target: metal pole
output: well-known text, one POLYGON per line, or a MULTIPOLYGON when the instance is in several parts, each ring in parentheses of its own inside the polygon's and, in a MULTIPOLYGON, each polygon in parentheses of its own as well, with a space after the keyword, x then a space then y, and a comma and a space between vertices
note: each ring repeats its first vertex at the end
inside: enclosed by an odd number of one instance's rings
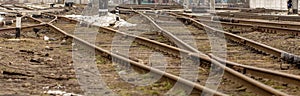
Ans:
POLYGON ((104 16, 108 14, 108 0, 99 0, 99 16, 104 16))
POLYGON ((189 0, 184 0, 183 5, 185 10, 188 10, 189 8, 189 0))
POLYGON ((282 9, 283 3, 282 5, 282 0, 280 0, 280 10, 284 10, 282 9))
POLYGON ((210 0, 210 12, 215 13, 215 0, 210 0))
POLYGON ((119 15, 120 11, 119 12, 119 7, 117 5, 116 10, 116 21, 120 21, 119 15))
POLYGON ((298 14, 298 0, 292 0, 292 4, 293 14, 298 14))
POLYGON ((16 29, 15 38, 20 38, 21 26, 21 17, 22 15, 21 14, 17 14, 16 21, 16 29))

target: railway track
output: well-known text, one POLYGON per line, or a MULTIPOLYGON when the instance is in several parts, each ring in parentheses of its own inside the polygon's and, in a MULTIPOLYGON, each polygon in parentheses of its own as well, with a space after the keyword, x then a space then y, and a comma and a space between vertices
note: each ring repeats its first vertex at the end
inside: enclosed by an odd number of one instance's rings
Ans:
MULTIPOLYGON (((267 90, 270 92, 273 92, 271 91, 270 90, 271 90, 273 89, 269 89, 269 88, 254 81, 256 83, 252 83, 254 82, 252 81, 254 80, 250 80, 248 81, 246 81, 247 83, 248 82, 248 85, 249 83, 250 81, 251 83, 249 84, 252 84, 256 85, 255 84, 261 86, 262 89, 267 90), (265 87, 262 87, 263 86, 265 87), (265 88, 267 89, 264 89, 265 88)), ((225 68, 228 75, 228 73, 231 74, 227 76, 232 76, 238 78, 236 77, 240 78, 242 77, 238 77, 242 75, 237 75, 237 73, 235 72, 232 71, 234 70, 227 69, 225 68)), ((261 94, 266 94, 268 93, 261 92, 261 94)), ((153 47, 153 44, 149 45, 153 47)), ((170 48, 166 48, 169 50, 170 50, 170 48)), ((240 82, 245 82, 243 80, 240 82)), ((159 49, 161 48, 157 48, 155 49, 159 49)), ((202 59, 206 59, 204 58, 202 57, 202 59)), ((245 77, 248 79, 250 78, 245 77)), ((174 55, 174 50, 173 53, 174 55)), ((205 60, 208 61, 210 60, 205 60)), ((165 47, 164 49, 166 49, 165 47)), ((276 91, 275 92, 276 94, 276 91)))
MULTIPOLYGON (((230 72, 229 71, 229 73, 230 73, 230 72)), ((251 80, 250 79, 250 81, 251 81, 251 80)))
MULTIPOLYGON (((295 80, 297 81, 296 78, 295 80)), ((274 73, 276 73, 275 71, 274 73)), ((280 79, 279 81, 281 81, 280 79)), ((201 40, 201 42, 202 42, 202 41, 201 40)), ((231 61, 231 63, 232 63, 232 62, 231 61)), ((297 77, 297 76, 296 75, 296 77, 297 77)), ((278 79, 277 78, 277 80, 278 80, 278 79)))
POLYGON ((295 21, 299 22, 299 18, 300 18, 299 16, 288 16, 272 15, 265 15, 253 13, 241 12, 220 12, 215 14, 218 16, 229 17, 239 18, 254 19, 272 20, 276 21, 280 20, 281 21, 295 21))
MULTIPOLYGON (((257 84, 261 87, 258 88, 261 88, 265 90, 266 91, 268 91, 266 92, 262 92, 261 93, 261 94, 265 93, 263 94, 275 94, 276 92, 277 96, 278 94, 282 94, 282 93, 275 91, 277 90, 270 89, 266 86, 260 84, 252 80, 253 81, 249 80, 251 81, 245 81, 248 82, 252 82, 253 85, 257 84), (268 92, 269 92, 270 93, 266 93, 268 92), (272 93, 273 91, 274 93, 272 93), (256 83, 253 83, 254 82, 256 83)), ((194 56, 201 59, 205 59, 204 60, 216 63, 218 63, 211 59, 206 57, 207 56, 202 57, 196 56, 198 55, 192 55, 194 56)), ((49 26, 55 30, 56 30, 65 34, 68 34, 68 33, 63 31, 58 28, 57 28, 51 24, 47 24, 47 26, 49 26)), ((231 70, 227 68, 223 68, 227 70, 226 72, 230 74, 236 74, 238 73, 234 72, 231 70)), ((96 47, 98 51, 100 50, 97 46, 91 45, 90 45, 85 41, 80 41, 82 44, 82 42, 88 45, 88 46, 92 46, 96 47)), ((193 54, 187 51, 182 50, 179 52, 186 52, 186 54, 193 54)), ((179 49, 174 48, 171 50, 178 50, 176 51, 177 53, 179 49)), ((103 53, 107 54, 111 52, 106 51, 103 53)), ((105 29, 107 31, 113 31, 110 29, 105 29)), ((78 38, 76 37, 75 37, 69 34, 69 36, 71 36, 73 38, 78 38)), ((167 48, 165 47, 160 47, 160 48, 156 48, 161 50, 163 49, 159 49, 161 48, 167 48)), ((67 31, 73 32, 64 27, 61 27, 67 29, 67 31)), ((226 75, 229 76, 239 76, 237 75, 226 75)), ((202 87, 199 87, 197 84, 198 88, 199 91, 202 87)), ((165 49, 168 51, 171 51, 170 47, 169 49, 165 49)), ((154 46, 153 44, 152 46, 150 42, 149 45, 153 47, 154 46)), ((186 84, 192 84, 190 83, 183 83, 186 84)), ((247 77, 240 76, 243 77, 244 79, 247 77)), ((143 68, 150 68, 146 66, 146 67, 143 68)), ((176 54, 174 51, 173 54, 176 54)), ((123 56, 119 57, 119 58, 123 58, 121 57, 123 56)), ((139 66, 138 64, 135 66, 139 66)), ((250 84, 252 83, 248 83, 246 84, 250 84)), ((259 90, 257 91, 261 91, 263 90, 259 90)), ((103 31, 104 28, 102 28, 103 31)), ((155 45, 155 46, 159 46, 157 45, 155 45)), ((136 61, 131 61, 134 62, 136 61)), ((269 73, 264 73, 267 74, 269 73)), ((173 76, 172 74, 171 77, 173 76)), ((256 89, 251 89, 254 90, 256 89)), ((72 21, 71 19, 70 21, 72 21)), ((78 40, 80 40, 79 38, 78 40)), ((144 42, 146 42, 145 40, 144 42)), ((162 46, 161 44, 160 46, 162 46)), ((113 53, 112 55, 114 55, 113 53)), ((129 59, 128 61, 130 61, 129 59)), ((142 63, 141 65, 143 65, 142 63)), ((237 66, 236 64, 235 66, 237 66)), ((139 69, 141 69, 140 67, 139 69)), ((236 79, 238 79, 237 77, 236 79)), ((247 79, 249 79, 248 77, 247 79)), ((295 80, 294 78, 293 80, 295 80)), ((158 72, 159 74, 159 71, 158 72)))
MULTIPOLYGON (((7 17, 10 19, 5 19, 1 22, 0 23, 1 28, 12 28, 16 27, 16 22, 15 24, 16 20, 15 17, 7 17)), ((37 24, 39 23, 34 21, 36 20, 32 20, 29 16, 23 16, 21 20, 22 20, 21 26, 28 26, 36 24, 37 24)), ((6 18, 5 16, 4 18, 6 18)))
POLYGON ((31 17, 39 20, 39 22, 43 22, 50 23, 54 21, 57 17, 57 16, 50 15, 46 15, 42 14, 43 15, 32 17, 31 15, 31 17))
MULTIPOLYGON (((268 22, 256 21, 248 20, 232 19, 228 18, 224 18, 222 19, 234 23, 221 23, 224 28, 224 29, 241 36, 266 44, 271 46, 294 54, 299 56, 299 52, 297 51, 296 51, 299 44, 296 42, 300 39, 296 37, 300 36, 299 35, 299 30, 296 28, 300 25, 296 23, 286 24, 288 23, 268 22), (287 46, 289 46, 296 46, 293 48, 287 46), (256 35, 256 34, 260 34, 261 35, 256 35), (274 42, 269 42, 272 41, 274 42), (273 43, 276 42, 278 43, 273 43)), ((216 22, 204 21, 200 19, 201 22, 204 22, 212 24, 212 25, 219 22, 216 22)))
POLYGON ((123 9, 127 9, 142 10, 155 10, 170 9, 181 9, 184 7, 180 5, 151 5, 153 4, 145 5, 141 5, 129 4, 125 4, 123 5, 122 5, 117 6, 123 9))
POLYGON ((299 27, 299 23, 295 22, 294 23, 281 21, 280 22, 276 21, 257 20, 257 19, 248 20, 236 18, 232 18, 216 16, 194 16, 183 14, 179 14, 182 15, 196 19, 201 22, 209 24, 212 26, 213 26, 216 24, 222 24, 226 31, 227 30, 231 32, 235 32, 237 33, 238 31, 247 32, 255 31, 257 30, 262 32, 273 33, 283 33, 288 34, 299 35, 299 31, 300 31, 297 27, 299 27))
MULTIPOLYGON (((126 52, 128 51, 129 56, 128 58, 136 62, 138 62, 147 66, 151 66, 152 64, 152 68, 156 68, 176 76, 179 76, 183 74, 179 72, 185 69, 180 68, 193 69, 192 66, 187 66, 181 65, 180 67, 181 58, 183 58, 177 55, 180 53, 172 53, 166 50, 170 50, 170 47, 166 48, 152 47, 153 46, 162 46, 166 47, 166 45, 161 44, 157 42, 151 41, 151 42, 147 39, 144 38, 126 34, 127 33, 118 32, 112 29, 103 27, 100 27, 99 36, 98 34, 95 40, 95 45, 106 50, 111 50, 112 52, 122 56, 127 57, 126 52), (153 64, 157 64, 152 60, 148 58, 156 58, 151 55, 156 53, 158 52, 163 52, 164 56, 165 61, 163 60, 161 61, 167 63, 168 61, 168 65, 158 65, 154 66, 153 64), (125 36, 128 39, 124 39, 125 36), (116 39, 115 40, 116 37, 120 37, 116 39)), ((187 71, 191 75, 187 76, 183 78, 189 80, 193 81, 197 81, 197 80, 201 81, 205 81, 207 77, 207 73, 202 72, 202 73, 200 77, 202 77, 195 80, 195 77, 191 74, 195 74, 192 69, 192 71, 187 71)), ((149 33, 148 35, 144 35, 144 37, 149 37, 149 33)), ((185 59, 183 60, 187 60, 191 61, 189 59, 185 59)), ((157 57, 156 60, 160 60, 157 57)), ((64 28, 62 29, 66 29, 68 28, 64 28)), ((72 33, 75 34, 77 33, 72 33)))
MULTIPOLYGON (((22 21, 21 25, 22 23, 21 31, 27 33, 27 32, 31 32, 33 28, 33 27, 37 27, 38 28, 46 25, 44 24, 39 24, 40 22, 28 16, 23 16, 21 20, 22 20, 21 23, 22 21)), ((13 37, 13 34, 14 36, 16 30, 15 23, 11 24, 13 25, 8 26, 4 25, 6 26, 2 26, 4 27, 0 29, 1 31, 0 35, 3 37, 3 36, 6 37, 13 37)))
MULTIPOLYGON (((283 60, 288 62, 289 63, 293 64, 298 65, 299 62, 298 61, 299 56, 295 55, 291 53, 286 52, 282 50, 277 49, 266 45, 264 44, 259 43, 250 39, 246 39, 246 38, 240 36, 234 35, 230 33, 224 31, 221 33, 225 33, 225 35, 226 35, 235 41, 239 41, 237 42, 244 44, 253 48, 257 50, 259 50, 272 55, 279 58, 283 59, 283 60)), ((209 25, 212 25, 216 23, 217 22, 213 22, 213 24, 212 24, 209 22, 203 21, 205 22, 209 25)), ((296 34, 290 33, 293 35, 294 35, 296 34)), ((198 22, 200 21, 196 21, 194 22, 198 22)), ((278 29, 277 32, 279 32, 278 29)), ((271 32, 273 32, 272 30, 271 32)))
MULTIPOLYGON (((228 62, 227 64, 232 63, 234 62, 229 62, 230 61, 232 61, 236 62, 235 64, 239 63, 248 65, 253 66, 261 67, 262 68, 273 70, 277 70, 282 71, 279 66, 283 63, 282 62, 278 62, 275 58, 275 61, 272 56, 265 55, 258 52, 258 53, 254 51, 249 50, 249 48, 244 48, 243 46, 239 46, 239 43, 229 42, 229 44, 227 46, 227 56, 230 57, 226 59, 230 60, 228 61, 221 60, 219 57, 218 60, 224 62, 228 62), (277 67, 274 68, 274 66, 277 66, 277 67), (250 61, 249 59, 250 57, 250 61), (273 62, 272 60, 273 58, 273 62), (256 60, 253 60, 254 59, 256 60), (275 65, 274 64, 275 62, 275 65), (266 65, 267 64, 269 65, 266 65)), ((195 20, 185 18, 188 20, 190 20, 193 22, 193 26, 195 26, 199 28, 199 26, 203 26, 202 23, 199 22, 195 20)), ((297 69, 293 69, 295 70, 287 70, 289 71, 284 70, 283 72, 285 72, 293 74, 299 74, 297 69)), ((201 31, 202 30, 198 31, 196 28, 196 33, 193 34, 199 34, 202 32, 202 34, 205 34, 205 32, 201 31)), ((225 34, 225 36, 231 40, 229 36, 227 36, 231 34, 225 34)), ((277 80, 279 79, 269 78, 269 80, 277 80)), ((257 74, 254 74, 259 76, 257 77, 263 77, 265 76, 260 76, 257 74)), ((256 47, 254 46, 249 46, 251 50, 251 47, 256 47)), ((203 27, 200 27, 200 29, 203 29, 203 27)), ((288 87, 286 90, 290 90, 288 87)), ((210 55, 215 58, 217 57, 210 55)), ((298 94, 297 92, 293 94, 298 94)), ((202 41, 197 41, 200 42, 204 42, 202 41)), ((274 86, 272 85, 268 84, 271 86, 274 86)), ((280 90, 282 89, 278 88, 276 89, 280 89, 280 90)), ((208 53, 209 55, 209 52, 205 52, 208 53)), ((297 81, 299 80, 294 79, 297 81)), ((297 87, 296 89, 293 90, 297 90, 297 87)), ((199 35, 194 35, 197 36, 199 35)), ((233 41, 235 40, 234 38, 233 41)), ((222 32, 221 30, 220 32, 222 32)), ((208 32, 207 34, 209 34, 208 32)), ((275 71, 274 73, 276 73, 275 71)), ((279 81, 281 81, 280 79, 279 81)), ((262 82, 264 82, 263 80, 262 82)))
MULTIPOLYGON (((177 76, 173 75, 164 72, 165 75, 169 75, 173 78, 167 77, 169 76, 164 76, 164 78, 170 79, 172 82, 172 80, 175 81, 178 79, 179 80, 184 80, 182 81, 186 82, 187 80, 181 78, 177 78, 177 76), (175 76, 176 79, 174 79, 174 76, 175 76)), ((147 68, 150 68, 151 69, 149 66, 145 66, 144 64, 140 64, 143 66, 142 69, 139 67, 137 67, 141 65, 134 65, 134 66, 139 68, 139 70, 147 70, 147 68)), ((67 32, 63 31, 60 29, 51 24, 52 25, 48 25, 54 27, 56 31, 57 30, 58 30, 66 34, 73 34, 68 32, 72 32, 70 31, 67 32)), ((203 90, 200 88, 204 88, 204 87, 198 84, 195 85, 194 83, 193 86, 197 86, 198 88, 195 89, 199 90, 199 89, 203 90)), ((215 95, 222 95, 222 93, 214 92, 215 95)), ((140 42, 147 42, 146 40, 140 39, 139 43, 140 42)), ((70 27, 63 27, 65 28, 63 29, 70 30, 70 27)), ((112 31, 112 29, 106 29, 104 28, 105 31, 112 31)), ((105 35, 103 36, 108 36, 110 35, 101 34, 102 36, 105 35)), ((100 38, 104 38, 102 37, 99 38, 103 41, 106 41, 103 39, 100 38)), ((158 70, 154 69, 152 67, 152 70, 156 70, 154 73, 156 73, 156 71, 158 70)), ((134 50, 139 50, 141 49, 134 48, 134 50)), ((128 60, 132 62, 136 62, 128 59, 127 59, 128 60)), ((96 41, 96 45, 92 45, 94 46, 98 45, 96 41)), ((98 46, 100 47, 97 47, 99 50, 101 46, 98 46)), ((58 23, 55 21, 53 22, 56 26, 55 22, 58 23)), ((64 22, 65 26, 66 26, 66 22, 64 22)), ((188 83, 185 83, 184 83, 182 82, 184 85, 188 83)), ((59 20, 57 21, 63 21, 61 20, 57 19, 59 20)), ((117 34, 121 34, 120 32, 117 34)), ((108 46, 104 46, 104 48, 106 47, 108 46)), ((179 68, 175 68, 173 69, 177 69, 179 68)), ((111 32, 108 33, 112 34, 111 32)), ((121 55, 120 59, 122 57, 121 55)), ((187 81, 189 82, 191 82, 191 81, 187 81)), ((102 47, 101 49, 103 50, 102 47)), ((143 47, 143 49, 142 52, 144 49, 143 47)), ((167 57, 170 58, 172 57, 167 57)), ((157 71, 160 72, 162 71, 157 71)), ((72 21, 71 19, 70 21, 72 21)), ((78 38, 77 36, 76 38, 78 38)), ((84 42, 86 42, 85 40, 84 42)), ((107 43, 109 43, 108 41, 107 43)), ((162 46, 161 44, 160 46, 162 46)), ((66 21, 66 18, 65 19, 66 21)), ((148 42, 149 44, 149 41, 148 42)))

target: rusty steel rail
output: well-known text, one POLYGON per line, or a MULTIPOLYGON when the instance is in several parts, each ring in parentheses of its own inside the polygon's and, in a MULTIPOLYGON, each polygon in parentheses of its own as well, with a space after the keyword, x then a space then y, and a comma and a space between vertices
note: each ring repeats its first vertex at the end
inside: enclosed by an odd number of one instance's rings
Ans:
MULTIPOLYGON (((14 34, 16 31, 16 27, 12 28, 6 28, 0 29, 0 36, 2 36, 6 34, 14 34)), ((21 27, 21 31, 33 30, 32 29, 32 28, 41 27, 43 27, 47 25, 45 24, 36 24, 38 25, 27 26, 21 27)))
POLYGON ((52 23, 58 19, 59 17, 60 16, 49 14, 51 13, 42 13, 42 15, 45 15, 54 17, 54 19, 46 23, 52 23))
MULTIPOLYGON (((112 32, 128 36, 128 38, 134 38, 141 44, 152 48, 157 49, 160 51, 166 52, 177 56, 181 54, 185 54, 204 61, 209 62, 218 66, 219 66, 225 70, 225 76, 229 79, 233 81, 238 82, 245 86, 254 92, 265 95, 288 95, 284 93, 283 93, 257 81, 238 72, 224 65, 213 59, 208 57, 207 55, 201 54, 197 54, 193 52, 182 49, 165 44, 155 41, 151 40, 141 37, 133 35, 129 35, 124 32, 122 32, 105 27, 99 27, 100 29, 105 30, 108 32, 112 32)), ((78 22, 78 21, 64 17, 62 17, 60 18, 65 18, 65 20, 74 22, 78 22)), ((246 67, 245 69, 251 69, 256 70, 256 69, 246 67)), ((264 73, 267 74, 273 74, 271 73, 264 73)), ((281 73, 284 74, 286 73, 281 73)))
MULTIPOLYGON (((176 48, 177 47, 174 47, 168 50, 172 50, 174 52, 183 52, 187 54, 189 54, 202 60, 208 61, 209 62, 213 62, 217 64, 219 62, 215 62, 215 61, 211 59, 206 57, 207 56, 198 56, 198 54, 194 54, 184 50, 176 48)), ((247 86, 255 85, 254 87, 254 89, 249 89, 251 90, 255 90, 259 92, 263 91, 262 90, 256 86, 257 85, 267 87, 265 88, 263 89, 265 90, 272 90, 269 92, 274 92, 270 94, 278 93, 276 94, 278 95, 282 95, 283 93, 280 94, 280 92, 277 92, 277 91, 262 84, 258 84, 260 83, 256 84, 255 83, 247 86)), ((230 69, 226 68, 223 66, 225 69, 226 70, 232 70, 227 73, 228 74, 228 73, 233 74, 237 74, 239 75, 225 75, 231 77, 243 76, 241 77, 245 76, 237 73, 237 72, 230 69)), ((148 40, 144 38, 145 41, 142 42, 148 41, 146 42, 155 42, 157 41, 148 40)), ((243 84, 245 83, 245 80, 242 80, 234 78, 235 81, 244 81, 243 84)), ((113 31, 113 29, 108 28, 104 28, 108 31, 113 31)), ((162 44, 161 45, 162 47, 166 47, 170 45, 162 44)), ((47 24, 47 26, 53 27, 55 25, 51 25, 47 24)), ((151 45, 147 45, 147 46, 151 46, 154 44, 152 43, 147 43, 151 45)), ((136 38, 141 38, 142 41, 144 39, 140 37, 139 37, 133 37, 136 38)), ((44 24, 40 24, 41 27, 46 25, 44 24)), ((13 30, 15 29, 11 28, 9 29, 13 30)), ((56 29, 55 27, 55 30, 59 30, 61 29, 56 29)), ((202 88, 203 86, 202 87, 200 86, 197 87, 202 88)), ((73 20, 71 21, 75 21, 77 20, 73 20)), ((253 81, 251 82, 255 82, 257 81, 253 81)), ((245 78, 246 77, 242 78, 245 79, 245 78)), ((123 34, 125 34, 124 32, 123 34)), ((158 41, 157 43, 159 43, 158 41)), ((171 45, 170 47, 172 47, 171 45)), ((158 49, 160 49, 159 47, 158 49)), ((247 77, 246 79, 248 79, 247 77)), ((247 82, 249 82, 248 80, 247 82)))
MULTIPOLYGON (((209 17, 212 18, 217 18, 227 20, 225 19, 233 21, 230 23, 236 23, 249 24, 253 24, 263 26, 270 26, 284 28, 299 29, 300 25, 300 21, 299 24, 294 23, 280 22, 273 21, 259 20, 249 20, 236 18, 224 17, 217 16, 213 17, 209 17)), ((199 16, 199 20, 200 19, 204 16, 199 16)))
MULTIPOLYGON (((0 36, 3 36, 5 34, 14 34, 16 31, 16 27, 12 27, 14 28, 1 28, 0 31, 0 36)), ((21 31, 33 30, 32 29, 32 28, 41 27, 45 26, 45 24, 35 24, 37 25, 23 26, 21 27, 21 31)), ((33 18, 29 17, 31 16, 22 16, 22 20, 23 18, 27 18, 33 20, 33 22, 40 22, 38 21, 37 21, 33 18)), ((12 20, 15 21, 17 20, 12 20)))
MULTIPOLYGON (((150 70, 156 74, 162 75, 163 77, 171 80, 174 81, 181 82, 179 83, 186 85, 184 86, 189 86, 194 88, 194 90, 197 90, 201 92, 204 91, 217 96, 227 96, 227 95, 216 91, 205 87, 201 85, 196 83, 179 77, 159 70, 139 63, 126 58, 122 56, 117 55, 110 52, 101 48, 91 44, 86 41, 83 40, 73 35, 69 34, 66 32, 58 28, 50 23, 46 23, 48 24, 41 24, 39 25, 44 25, 48 26, 54 30, 55 30, 69 37, 73 38, 73 39, 78 41, 83 44, 96 49, 98 51, 102 53, 105 53, 107 57, 108 56, 114 57, 120 60, 117 61, 121 61, 118 63, 127 62, 128 62, 135 67, 148 71, 150 71, 150 70)), ((144 38, 141 38, 137 41, 144 42, 146 42, 150 40, 148 40, 144 38)), ((68 20, 74 22, 78 22, 78 21, 70 19, 66 19, 66 17, 65 20, 68 20)), ((101 27, 108 31, 110 31, 113 29, 107 28, 101 27)), ((65 17, 60 17, 60 18, 64 18, 65 17)), ((163 46, 167 46, 165 45, 160 45, 163 46)), ((153 43, 149 43, 147 44, 151 44, 153 43)), ((172 48, 175 49, 175 47, 172 48)), ((39 21, 38 19, 37 21, 39 21)), ((120 34, 122 34, 121 32, 120 34)), ((123 34, 125 34, 124 32, 123 34)), ((135 38, 134 36, 133 38, 135 38)))
MULTIPOLYGON (((224 60, 218 57, 214 56, 210 54, 209 55, 210 57, 215 59, 219 61, 219 62, 226 63, 226 67, 227 66, 243 73, 244 74, 249 74, 254 75, 260 77, 267 78, 271 80, 274 80, 278 81, 292 84, 300 86, 300 76, 285 73, 269 70, 267 69, 254 67, 240 64, 224 60), (234 69, 238 67, 240 69, 234 69)), ((205 27, 201 25, 200 24, 202 23, 197 23, 198 25, 196 26, 200 26, 205 27)), ((190 20, 192 19, 190 18, 185 18, 190 20)))
POLYGON ((274 80, 286 83, 293 84, 299 86, 300 86, 300 76, 295 75, 291 74, 284 73, 270 70, 269 69, 259 68, 251 66, 239 64, 234 62, 229 62, 231 61, 224 60, 218 57, 211 54, 209 54, 210 57, 217 60, 218 61, 224 63, 226 63, 226 67, 227 66, 231 68, 240 68, 235 70, 239 71, 244 74, 249 74, 264 78, 271 79, 269 80, 274 80))
POLYGON ((156 5, 152 4, 144 5, 128 4, 124 4, 126 5, 119 5, 118 7, 123 9, 127 9, 142 10, 154 10, 169 9, 182 9, 183 7, 183 6, 175 4, 171 5, 172 6, 168 5, 158 5, 160 4, 156 5))
POLYGON ((211 17, 205 16, 190 16, 193 18, 197 18, 197 22, 198 21, 209 24, 213 25, 216 24, 223 24, 221 25, 225 27, 238 28, 251 28, 260 32, 275 33, 293 34, 296 35, 300 36, 300 32, 299 28, 300 26, 300 22, 299 24, 295 24, 275 22, 258 21, 250 20, 246 20, 233 18, 229 18, 216 16, 211 17))
MULTIPOLYGON (((227 66, 237 71, 239 71, 243 73, 244 74, 249 74, 274 80, 282 82, 286 82, 290 84, 300 85, 300 76, 290 74, 274 71, 267 69, 254 67, 236 63, 224 60, 210 54, 208 55, 213 58, 222 63, 226 63, 226 67, 227 66), (238 67, 241 69, 236 69, 234 68, 238 67)), ((163 43, 157 42, 159 41, 150 40, 146 38, 129 34, 116 30, 106 27, 99 27, 102 31, 109 32, 113 32, 117 34, 124 35, 128 36, 128 38, 135 38, 136 42, 140 42, 139 43, 149 47, 154 47, 154 49, 171 54, 175 56, 177 56, 181 54, 190 54, 192 57, 197 58, 204 61, 212 63, 211 62, 213 61, 210 59, 206 57, 208 56, 191 53, 189 51, 175 47, 163 43)), ((78 22, 78 21, 64 17, 60 17, 65 19, 62 20, 65 20, 73 22, 73 23, 78 22)))
POLYGON ((300 17, 298 16, 290 16, 274 15, 264 15, 252 13, 242 12, 218 12, 220 13, 216 13, 216 17, 217 16, 232 17, 237 18, 255 19, 271 20, 289 21, 295 21, 300 22, 300 17))
POLYGON ((12 25, 16 20, 15 19, 13 20, 5 20, 0 22, 0 26, 4 26, 8 24, 10 21, 12 25))
POLYGON ((52 19, 52 20, 48 22, 44 22, 41 20, 34 18, 31 16, 27 16, 27 17, 35 22, 44 23, 51 23, 57 20, 58 18, 59 17, 55 15, 51 15, 46 13, 41 13, 44 15, 46 15, 54 17, 54 19, 52 19))
MULTIPOLYGON (((291 64, 293 64, 299 66, 300 66, 300 57, 291 53, 286 52, 282 50, 269 46, 261 43, 259 43, 250 39, 245 38, 228 32, 221 30, 213 28, 210 27, 210 28, 212 30, 216 32, 219 32, 223 34, 229 39, 235 42, 242 44, 246 46, 248 46, 256 50, 262 51, 262 52, 270 54, 276 57, 280 58, 285 61, 291 64)), ((195 20, 192 18, 187 17, 178 15, 173 13, 169 13, 176 16, 177 16, 178 19, 187 20, 191 22, 191 23, 199 28, 209 27, 209 26, 208 26, 204 24, 199 22, 200 21, 195 20)))
MULTIPOLYGON (((4 26, 7 25, 8 22, 11 22, 12 24, 16 22, 16 19, 12 19, 14 20, 5 20, 0 22, 0 26, 4 26)), ((23 21, 23 18, 26 18, 26 16, 23 16, 21 17, 23 21)))
POLYGON ((99 47, 89 43, 86 41, 82 40, 82 39, 68 33, 62 30, 51 24, 48 24, 50 27, 59 32, 67 36, 72 38, 77 41, 78 41, 83 44, 95 49, 96 50, 104 54, 106 54, 106 56, 110 56, 115 58, 119 60, 116 61, 120 61, 117 63, 127 62, 129 63, 133 66, 137 68, 142 69, 148 71, 154 72, 156 74, 161 75, 165 78, 170 79, 170 80, 180 82, 180 83, 185 85, 186 86, 193 87, 195 91, 196 90, 197 90, 201 92, 204 91, 209 93, 212 94, 219 96, 226 96, 226 94, 221 93, 207 88, 201 85, 196 83, 179 77, 171 74, 169 73, 164 72, 158 69, 153 68, 139 63, 118 55, 110 52, 110 51, 105 50, 99 47))
POLYGON ((199 53, 199 51, 195 48, 184 42, 180 39, 178 38, 170 32, 169 32, 166 30, 162 28, 153 20, 148 16, 147 16, 144 14, 140 12, 134 11, 138 14, 139 14, 145 18, 149 21, 150 21, 152 26, 154 26, 160 31, 161 31, 160 33, 164 34, 162 35, 168 38, 169 40, 170 38, 170 41, 178 45, 179 47, 189 51, 199 53))
POLYGON ((298 24, 294 23, 278 22, 270 21, 272 22, 257 20, 250 20, 235 18, 226 17, 216 16, 193 16, 185 14, 179 14, 181 15, 196 19, 196 20, 204 23, 211 24, 212 26, 215 24, 223 24, 221 25, 225 27, 238 28, 252 28, 260 32, 277 33, 292 34, 300 36, 300 32, 299 27, 300 27, 300 23, 298 24))
POLYGON ((40 20, 32 17, 33 16, 27 16, 27 17, 35 22, 43 23, 44 22, 40 20))
MULTIPOLYGON (((249 28, 253 29, 252 31, 264 32, 269 33, 275 33, 292 34, 298 36, 300 36, 300 30, 298 29, 292 28, 293 29, 289 28, 285 28, 277 27, 277 25, 281 25, 277 23, 277 24, 275 26, 275 23, 274 26, 264 25, 248 24, 235 23, 223 22, 216 21, 204 20, 196 20, 203 23, 208 24, 211 26, 215 26, 216 24, 220 24, 223 26, 221 27, 234 28, 238 28, 249 29, 249 28)), ((258 23, 260 22, 256 22, 254 23, 258 23)), ((300 26, 299 24, 298 28, 300 27, 300 26)), ((263 24, 262 22, 261 24, 263 24)))
POLYGON ((14 7, 17 7, 29 10, 34 10, 34 9, 26 6, 16 5, 18 4, 13 4, 14 7))
POLYGON ((5 8, 9 10, 14 10, 12 8, 5 6, 4 7, 1 3, 0 6, 1 7, 5 8))

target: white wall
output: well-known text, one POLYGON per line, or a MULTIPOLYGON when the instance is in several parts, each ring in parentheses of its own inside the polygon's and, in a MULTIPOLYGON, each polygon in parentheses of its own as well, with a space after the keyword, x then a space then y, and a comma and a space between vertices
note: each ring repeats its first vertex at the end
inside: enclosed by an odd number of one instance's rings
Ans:
POLYGON ((84 4, 88 4, 89 0, 74 0, 76 4, 81 4, 79 3, 84 4))
MULTIPOLYGON (((42 3, 40 2, 49 3, 55 3, 59 1, 57 0, 28 0, 28 2, 23 2, 27 0, 18 0, 19 3, 42 3)), ((74 3, 80 4, 80 1, 81 1, 81 4, 86 4, 90 1, 88 0, 74 0, 76 2, 74 3)), ((0 0, 0 1, 4 1, 5 0, 0 0)))
MULTIPOLYGON (((250 8, 261 8, 272 9, 283 10, 287 10, 287 0, 250 0, 250 8)), ((298 3, 298 6, 300 6, 300 3, 298 3)), ((297 8, 300 9, 300 7, 297 8)))

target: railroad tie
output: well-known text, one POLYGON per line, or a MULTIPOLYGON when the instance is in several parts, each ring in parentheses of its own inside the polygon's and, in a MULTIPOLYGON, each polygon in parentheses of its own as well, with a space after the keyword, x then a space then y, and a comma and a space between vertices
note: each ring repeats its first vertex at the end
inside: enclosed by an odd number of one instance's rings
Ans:
POLYGON ((289 63, 293 63, 295 65, 300 66, 300 57, 296 55, 284 52, 282 52, 281 55, 281 59, 282 59, 288 62, 289 63))

